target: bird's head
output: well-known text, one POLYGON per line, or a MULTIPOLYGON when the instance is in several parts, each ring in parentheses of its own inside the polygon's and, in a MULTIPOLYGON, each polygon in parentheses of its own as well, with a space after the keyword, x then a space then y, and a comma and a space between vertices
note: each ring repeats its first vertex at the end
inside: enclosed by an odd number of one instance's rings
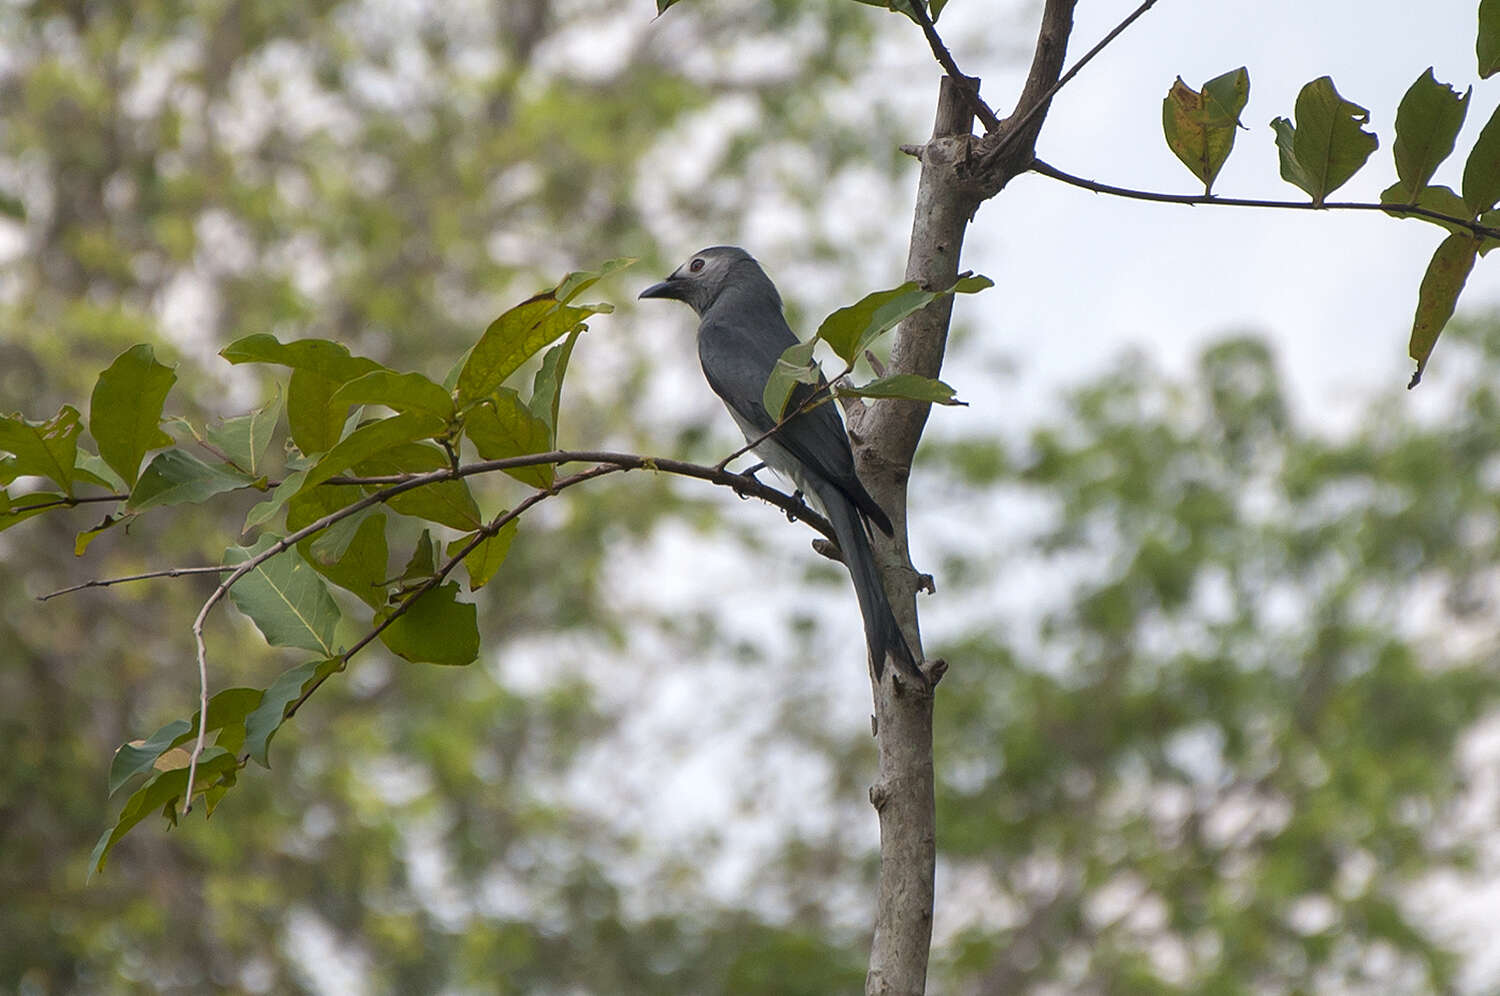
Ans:
MULTIPOLYGON (((676 269, 668 278, 645 289, 638 298, 669 298, 685 302, 700 316, 709 309, 724 291, 732 286, 763 286, 776 296, 776 291, 754 258, 742 249, 730 246, 716 246, 701 250, 676 269)), ((779 294, 775 300, 779 307, 779 294)))

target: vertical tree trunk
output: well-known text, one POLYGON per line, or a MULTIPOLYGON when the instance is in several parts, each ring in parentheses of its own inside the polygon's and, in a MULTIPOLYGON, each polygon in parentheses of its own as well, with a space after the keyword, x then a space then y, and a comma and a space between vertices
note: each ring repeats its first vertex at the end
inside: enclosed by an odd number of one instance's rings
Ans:
MULTIPOLYGON (((879 769, 869 797, 880 815, 881 849, 877 914, 866 991, 869 996, 919 996, 924 992, 931 938, 936 845, 932 745, 932 697, 887 680, 875 686, 879 769)), ((886 569, 887 588, 909 644, 920 653, 915 604, 917 573, 911 568, 905 528, 905 489, 913 455, 927 417, 929 405, 890 401, 859 410, 850 420, 862 476, 897 526, 893 539, 877 538, 877 553, 886 569)), ((977 203, 955 181, 954 163, 968 154, 972 116, 954 81, 943 78, 933 139, 925 148, 906 278, 930 287, 949 287, 955 278, 965 228, 977 203)), ((891 361, 897 372, 936 376, 941 366, 952 305, 952 296, 944 296, 906 322, 896 340, 891 361)))

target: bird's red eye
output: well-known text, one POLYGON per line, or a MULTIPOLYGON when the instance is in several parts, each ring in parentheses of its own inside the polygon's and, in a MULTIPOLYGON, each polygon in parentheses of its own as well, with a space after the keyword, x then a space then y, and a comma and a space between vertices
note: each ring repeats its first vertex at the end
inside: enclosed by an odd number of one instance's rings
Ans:
POLYGON ((690 272, 697 273, 701 271, 704 267, 705 263, 704 259, 700 258, 696 258, 691 261, 689 268, 690 272))

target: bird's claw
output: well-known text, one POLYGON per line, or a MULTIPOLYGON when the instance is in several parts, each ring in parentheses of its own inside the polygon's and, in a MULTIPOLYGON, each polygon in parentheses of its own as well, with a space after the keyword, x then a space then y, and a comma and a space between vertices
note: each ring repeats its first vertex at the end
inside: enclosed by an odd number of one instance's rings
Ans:
MULTIPOLYGON (((762 469, 766 466, 763 462, 755 465, 739 473, 739 477, 758 486, 763 484, 755 475, 758 470, 762 469)), ((745 492, 740 485, 737 484, 732 486, 735 494, 742 500, 746 500, 750 496, 745 492)))
MULTIPOLYGON (((793 511, 789 509, 784 511, 789 522, 794 522, 798 521, 798 515, 793 511)), ((804 503, 804 493, 799 489, 794 491, 792 496, 795 501, 804 503)))

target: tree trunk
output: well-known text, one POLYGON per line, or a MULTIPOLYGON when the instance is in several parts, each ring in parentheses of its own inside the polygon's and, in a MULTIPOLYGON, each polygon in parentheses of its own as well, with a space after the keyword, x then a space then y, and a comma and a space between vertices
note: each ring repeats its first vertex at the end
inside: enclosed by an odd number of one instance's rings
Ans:
MULTIPOLYGON (((936 845, 932 745, 932 697, 891 679, 874 685, 879 768, 869 796, 879 815, 881 842, 878 905, 866 990, 868 996, 920 996, 924 991, 931 938, 936 845)), ((861 475, 897 526, 892 539, 877 536, 877 554, 885 568, 887 588, 908 641, 920 657, 915 600, 919 577, 910 564, 905 525, 905 492, 912 458, 930 407, 919 403, 889 401, 865 407, 850 418, 861 475)), ((951 79, 943 78, 933 139, 925 148, 906 278, 928 287, 948 287, 955 280, 965 228, 977 203, 955 180, 954 164, 969 151, 972 116, 967 103, 951 79)), ((893 349, 892 361, 895 371, 935 377, 941 366, 952 307, 952 297, 945 295, 904 323, 893 349)))

